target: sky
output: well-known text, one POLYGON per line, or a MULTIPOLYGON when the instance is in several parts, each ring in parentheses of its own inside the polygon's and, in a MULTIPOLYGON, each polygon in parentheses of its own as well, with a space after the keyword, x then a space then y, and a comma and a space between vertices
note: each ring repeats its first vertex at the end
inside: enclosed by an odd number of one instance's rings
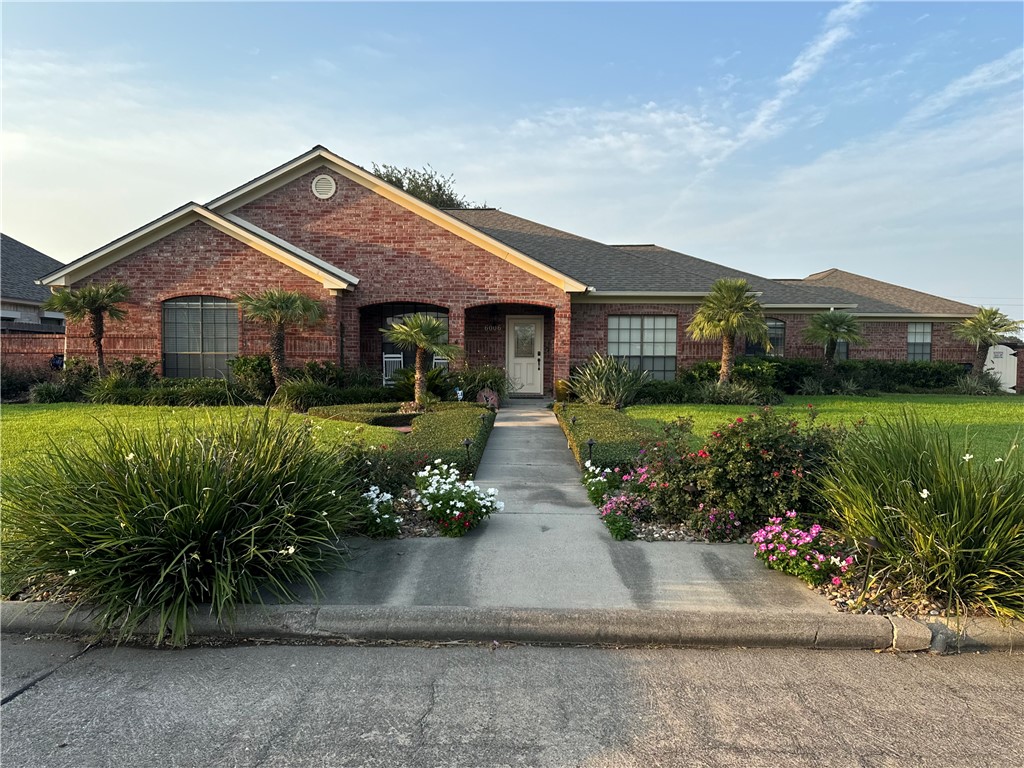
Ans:
POLYGON ((1024 4, 1015 2, 679 3, 2 3, 1 203, 2 231, 62 261, 70 261, 192 200, 203 203, 320 144, 360 165, 428 166, 455 177, 457 190, 471 200, 607 243, 653 243, 767 277, 796 278, 834 267, 1024 317, 1024 4))

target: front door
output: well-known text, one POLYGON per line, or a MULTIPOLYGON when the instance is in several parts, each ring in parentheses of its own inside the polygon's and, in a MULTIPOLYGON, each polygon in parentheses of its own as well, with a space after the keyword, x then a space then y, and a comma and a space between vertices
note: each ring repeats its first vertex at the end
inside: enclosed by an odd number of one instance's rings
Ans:
POLYGON ((544 320, 542 316, 507 316, 507 372, 514 384, 514 391, 519 394, 543 394, 543 377, 544 363, 543 356, 544 320))

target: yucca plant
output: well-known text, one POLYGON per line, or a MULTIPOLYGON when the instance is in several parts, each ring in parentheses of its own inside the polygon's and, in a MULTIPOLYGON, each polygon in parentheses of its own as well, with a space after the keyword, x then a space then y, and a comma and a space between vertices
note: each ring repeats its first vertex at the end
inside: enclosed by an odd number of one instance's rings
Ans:
POLYGON ((238 604, 260 600, 263 593, 285 600, 294 599, 292 584, 301 583, 318 592, 314 573, 339 565, 342 554, 336 540, 354 528, 364 510, 350 473, 341 466, 333 453, 314 448, 308 428, 289 424, 287 417, 264 410, 237 420, 209 421, 142 433, 121 425, 106 426, 89 449, 53 447, 45 460, 27 462, 4 482, 5 563, 16 570, 4 574, 6 592, 27 581, 52 585, 55 597, 94 608, 100 624, 124 638, 135 633, 146 620, 156 620, 157 643, 186 644, 191 615, 201 608, 228 625, 238 604))
POLYGON ((589 361, 575 370, 571 376, 569 384, 573 394, 583 402, 592 405, 611 405, 617 409, 624 407, 633 401, 641 389, 651 379, 648 372, 631 370, 627 363, 612 356, 603 356, 596 351, 589 361))
POLYGON ((953 611, 982 609, 1002 617, 1024 619, 1024 463, 1018 441, 1002 456, 983 460, 973 455, 969 438, 955 446, 946 429, 905 412, 897 420, 881 420, 874 428, 852 431, 840 456, 821 480, 824 501, 848 540, 863 542, 873 536, 879 544, 872 557, 873 579, 929 598, 943 598, 953 611))

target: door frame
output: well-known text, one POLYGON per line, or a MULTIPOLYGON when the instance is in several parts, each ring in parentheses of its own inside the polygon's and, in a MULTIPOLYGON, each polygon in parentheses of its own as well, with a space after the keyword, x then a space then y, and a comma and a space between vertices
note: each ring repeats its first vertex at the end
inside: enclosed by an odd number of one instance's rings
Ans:
POLYGON ((540 361, 540 366, 536 390, 517 389, 514 394, 543 395, 544 391, 544 375, 546 362, 544 354, 544 345, 545 319, 544 315, 506 315, 506 374, 511 377, 513 365, 513 353, 514 349, 513 334, 514 322, 528 320, 536 323, 537 331, 536 339, 537 351, 540 361))

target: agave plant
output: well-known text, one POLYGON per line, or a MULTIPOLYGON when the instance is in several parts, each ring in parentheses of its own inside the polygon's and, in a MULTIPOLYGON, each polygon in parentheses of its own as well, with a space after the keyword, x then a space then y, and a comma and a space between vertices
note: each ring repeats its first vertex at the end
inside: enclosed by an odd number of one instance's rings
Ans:
POLYGON ((611 405, 617 409, 629 404, 636 396, 640 390, 650 380, 650 374, 646 371, 634 371, 624 362, 612 356, 603 356, 596 351, 592 358, 584 365, 576 369, 570 379, 570 388, 579 399, 588 404, 595 405, 611 405))

